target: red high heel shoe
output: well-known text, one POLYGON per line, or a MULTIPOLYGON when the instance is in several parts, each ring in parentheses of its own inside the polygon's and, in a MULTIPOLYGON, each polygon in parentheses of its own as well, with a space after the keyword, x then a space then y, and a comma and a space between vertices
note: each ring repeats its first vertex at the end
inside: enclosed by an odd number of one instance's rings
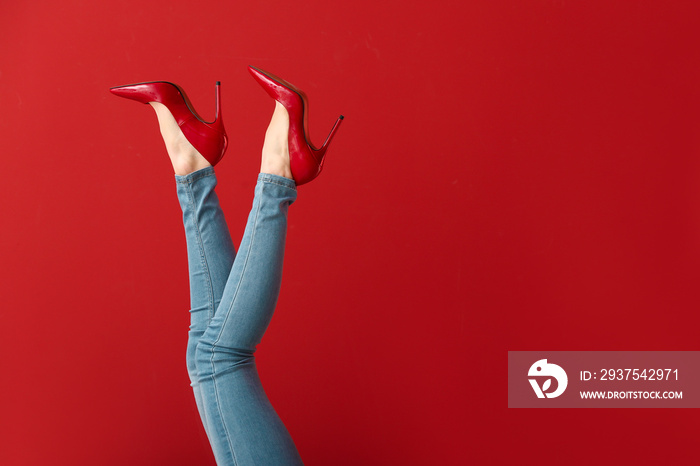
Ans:
POLYGON ((147 104, 151 102, 158 102, 166 106, 177 122, 185 137, 204 158, 213 166, 221 160, 227 148, 227 136, 222 122, 220 106, 220 82, 216 82, 216 114, 214 122, 205 122, 196 112, 192 106, 183 89, 177 85, 169 82, 159 81, 161 82, 150 82, 114 87, 109 90, 115 95, 147 104))
POLYGON ((321 148, 317 149, 309 142, 307 127, 308 102, 304 93, 293 85, 285 81, 255 67, 249 66, 249 70, 258 83, 263 87, 270 96, 285 107, 289 115, 289 135, 288 139, 291 169, 296 185, 302 185, 312 180, 320 174, 323 166, 325 153, 335 133, 344 117, 340 115, 321 148))

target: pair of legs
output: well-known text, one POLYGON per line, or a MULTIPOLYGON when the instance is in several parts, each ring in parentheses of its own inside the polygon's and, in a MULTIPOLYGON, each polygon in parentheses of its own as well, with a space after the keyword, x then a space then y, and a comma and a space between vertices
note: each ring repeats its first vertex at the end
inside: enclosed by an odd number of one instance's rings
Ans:
POLYGON ((278 102, 265 138, 261 170, 255 190, 253 205, 238 252, 234 247, 215 192, 216 180, 213 168, 185 138, 168 109, 162 104, 152 102, 176 176, 177 192, 182 209, 187 243, 191 298, 191 322, 187 350, 187 365, 198 409, 217 462, 221 465, 297 465, 302 463, 290 435, 266 397, 256 370, 254 352, 272 317, 279 293, 286 232, 288 207, 296 198, 296 187, 291 175, 287 139, 289 123, 287 112, 278 102))

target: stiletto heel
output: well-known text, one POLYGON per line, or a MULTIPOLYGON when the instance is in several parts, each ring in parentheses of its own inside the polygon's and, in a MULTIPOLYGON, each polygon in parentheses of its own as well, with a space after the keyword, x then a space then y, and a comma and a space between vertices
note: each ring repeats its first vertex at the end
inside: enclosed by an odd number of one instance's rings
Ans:
POLYGON ((330 132, 321 148, 322 150, 326 148, 330 143, 341 122, 344 120, 344 116, 340 115, 330 132))
POLYGON ((220 82, 216 82, 216 113, 214 122, 206 122, 199 116, 192 106, 183 89, 174 83, 162 81, 156 81, 114 87, 109 90, 115 95, 147 104, 151 102, 158 102, 166 106, 173 116, 185 137, 194 147, 212 166, 217 164, 223 156, 227 147, 227 137, 221 116, 220 93, 220 82))
POLYGON ((321 148, 317 149, 309 142, 307 121, 308 113, 308 102, 305 94, 293 85, 271 74, 249 65, 249 71, 256 80, 266 91, 270 96, 285 107, 289 115, 289 135, 288 139, 291 171, 296 185, 302 185, 312 180, 319 175, 323 167, 325 154, 331 141, 344 117, 342 115, 338 118, 321 148))

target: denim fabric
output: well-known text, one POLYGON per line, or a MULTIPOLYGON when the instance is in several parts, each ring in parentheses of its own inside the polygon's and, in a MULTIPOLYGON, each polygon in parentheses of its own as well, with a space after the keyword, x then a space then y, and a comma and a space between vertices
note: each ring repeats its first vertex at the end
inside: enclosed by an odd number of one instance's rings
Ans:
POLYGON ((298 465, 302 462, 290 435, 265 395, 256 369, 254 353, 273 315, 280 289, 287 223, 287 210, 296 198, 296 188, 293 180, 269 174, 259 174, 253 204, 239 249, 236 255, 215 191, 216 179, 212 166, 184 176, 176 176, 178 198, 182 208, 187 243, 191 297, 191 321, 187 350, 187 366, 197 405, 218 465, 298 465))

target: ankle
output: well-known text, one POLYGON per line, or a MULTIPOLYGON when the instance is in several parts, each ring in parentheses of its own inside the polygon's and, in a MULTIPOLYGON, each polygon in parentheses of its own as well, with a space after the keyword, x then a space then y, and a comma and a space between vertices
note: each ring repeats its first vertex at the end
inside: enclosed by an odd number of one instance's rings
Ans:
POLYGON ((170 112, 164 105, 156 102, 150 102, 156 112, 158 119, 160 130, 162 136, 174 171, 176 175, 186 175, 193 172, 211 165, 194 147, 187 139, 170 112))
POLYGON ((203 163, 197 160, 179 159, 176 160, 171 158, 173 168, 175 175, 183 176, 210 166, 212 165, 205 161, 202 156, 203 163))
POLYGON ((289 122, 289 117, 285 108, 277 101, 274 112, 266 133, 262 151, 261 172, 280 176, 293 179, 291 171, 288 142, 289 122))
POLYGON ((289 156, 281 156, 273 154, 263 155, 260 172, 284 177, 289 179, 293 179, 289 162, 289 156))

